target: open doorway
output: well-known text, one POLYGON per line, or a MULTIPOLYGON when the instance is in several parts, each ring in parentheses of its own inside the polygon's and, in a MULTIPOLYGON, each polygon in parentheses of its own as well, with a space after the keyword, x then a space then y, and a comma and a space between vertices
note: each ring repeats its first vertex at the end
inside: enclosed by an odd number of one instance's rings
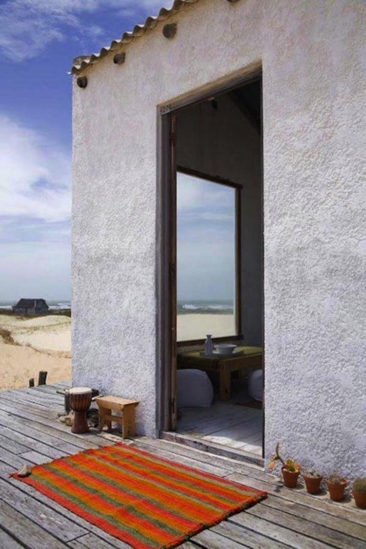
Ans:
POLYGON ((170 338, 166 361, 165 392, 161 393, 166 405, 163 430, 174 431, 188 440, 195 440, 207 445, 220 446, 237 453, 241 452, 261 458, 263 451, 264 395, 263 288, 262 137, 261 104, 261 75, 256 75, 242 84, 214 91, 172 110, 167 120, 168 136, 166 183, 169 190, 165 197, 168 210, 166 216, 167 252, 163 259, 167 268, 168 305, 165 332, 170 338), (214 346, 207 340, 207 335, 211 335, 214 346))

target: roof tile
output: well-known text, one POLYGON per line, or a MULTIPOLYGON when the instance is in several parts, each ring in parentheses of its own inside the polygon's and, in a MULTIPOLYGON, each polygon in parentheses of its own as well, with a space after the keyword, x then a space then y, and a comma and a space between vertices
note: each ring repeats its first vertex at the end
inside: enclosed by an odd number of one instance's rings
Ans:
POLYGON ((113 40, 109 46, 102 47, 99 52, 89 55, 84 55, 74 58, 71 73, 73 74, 77 74, 87 67, 95 63, 110 53, 116 50, 120 50, 122 45, 130 43, 137 38, 143 35, 148 31, 154 29, 159 22, 168 18, 183 9, 188 5, 197 3, 200 0, 174 0, 173 5, 169 8, 162 8, 156 17, 148 17, 143 25, 136 25, 131 32, 125 32, 119 40, 113 40))

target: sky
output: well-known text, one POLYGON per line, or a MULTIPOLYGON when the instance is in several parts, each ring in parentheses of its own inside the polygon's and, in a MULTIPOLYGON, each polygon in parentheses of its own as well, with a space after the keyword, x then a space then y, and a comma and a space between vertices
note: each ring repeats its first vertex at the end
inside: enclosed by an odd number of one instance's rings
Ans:
POLYGON ((190 300, 198 301, 202 300, 214 302, 223 300, 228 301, 234 306, 235 279, 235 189, 181 173, 177 173, 177 287, 178 299, 188 304, 190 300))
POLYGON ((73 57, 94 52, 145 20, 148 15, 156 15, 161 6, 171 6, 171 0, 0 0, 0 301, 14 301, 21 297, 43 297, 50 300, 67 300, 70 296, 70 237, 71 177, 70 173, 71 155, 71 76, 67 74, 70 69, 73 57))
MULTIPOLYGON (((161 7, 171 6, 172 0, 0 0, 0 288, 0 304, 16 302, 20 297, 40 297, 50 300, 70 300, 71 231, 70 226, 71 191, 71 77, 68 73, 74 57, 95 52, 138 24, 143 23, 147 15, 156 15, 161 7)), ((233 243, 231 203, 224 191, 209 183, 182 176, 179 194, 178 299, 231 299, 233 290, 233 243)))

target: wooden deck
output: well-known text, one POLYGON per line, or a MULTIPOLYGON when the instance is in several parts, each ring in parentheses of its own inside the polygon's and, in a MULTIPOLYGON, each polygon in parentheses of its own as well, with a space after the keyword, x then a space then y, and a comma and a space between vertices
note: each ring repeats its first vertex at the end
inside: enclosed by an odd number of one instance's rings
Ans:
MULTIPOLYGON (((57 420, 57 412, 62 411, 63 398, 54 391, 63 384, 26 389, 0 392, 0 549, 13 549, 24 547, 33 549, 70 547, 76 549, 91 549, 124 548, 128 546, 80 518, 26 485, 10 478, 9 474, 25 463, 38 464, 63 456, 73 454, 84 449, 106 444, 106 440, 121 440, 114 435, 72 435, 70 429, 57 420)), ((366 511, 357 510, 352 500, 342 503, 329 503, 327 495, 313 496, 307 495, 303 489, 288 490, 273 476, 267 474, 259 468, 222 457, 213 455, 169 441, 140 438, 133 443, 155 454, 268 492, 268 498, 247 511, 239 513, 208 530, 202 532, 181 546, 186 549, 202 549, 283 548, 320 549, 326 547, 349 548, 366 548, 366 511)))

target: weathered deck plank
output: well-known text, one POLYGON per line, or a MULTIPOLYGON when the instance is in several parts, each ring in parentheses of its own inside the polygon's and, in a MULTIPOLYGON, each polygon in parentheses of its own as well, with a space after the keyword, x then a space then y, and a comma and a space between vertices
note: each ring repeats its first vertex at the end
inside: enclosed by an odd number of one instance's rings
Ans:
MULTIPOLYGON (((301 534, 320 541, 327 545, 343 549, 349 549, 350 537, 341 532, 332 529, 297 516, 291 515, 276 508, 269 507, 263 504, 248 510, 248 515, 253 515, 257 517, 292 530, 301 534)), ((352 538, 352 547, 355 549, 361 549, 365 547, 364 543, 358 539, 352 538)))
MULTIPOLYGON (((56 420, 57 413, 49 414, 46 411, 39 414, 37 409, 36 412, 29 406, 18 403, 13 403, 5 402, 0 397, 0 409, 5 413, 5 417, 10 415, 23 421, 26 420, 30 420, 34 425, 38 424, 38 429, 40 425, 42 426, 51 427, 54 432, 58 434, 58 431, 70 434, 70 429, 56 420)), ((98 445, 101 445, 101 437, 91 434, 86 435, 72 435, 75 441, 80 440, 88 441, 98 445)))
MULTIPOLYGON (((17 540, 21 544, 30 549, 64 549, 65 545, 61 540, 48 533, 43 529, 22 513, 19 512, 0 499, 0 506, 1 528, 17 540)), ((8 549, 4 547, 3 549, 8 549)))
POLYGON ((2 440, 6 438, 8 440, 10 439, 15 443, 23 445, 28 444, 27 449, 31 448, 47 455, 48 455, 48 448, 57 449, 61 450, 65 453, 73 454, 78 452, 83 446, 68 442, 58 436, 54 436, 43 432, 43 430, 37 430, 24 423, 17 422, 12 419, 5 419, 0 416, 0 446, 4 446, 2 440))
POLYGON ((34 389, 23 389, 21 390, 7 391, 1 396, 7 399, 14 401, 27 402, 47 409, 52 408, 59 408, 63 405, 59 398, 55 398, 52 394, 48 394, 49 398, 45 398, 41 393, 37 393, 34 389))
MULTIPOLYGON (((16 432, 14 423, 12 429, 10 426, 11 422, 8 423, 9 427, 5 427, 0 417, 0 434, 9 439, 12 434, 12 442, 15 443, 20 444, 26 448, 23 452, 15 452, 18 453, 22 453, 31 450, 55 459, 67 453, 64 447, 59 444, 53 445, 51 441, 47 441, 46 443, 40 441, 39 437, 33 436, 28 436, 29 432, 26 426, 23 426, 22 432, 16 432)), ((4 448, 3 443, 0 442, 0 445, 4 448)), ((69 453, 75 453, 75 450, 74 450, 69 453)), ((9 445, 6 449, 10 449, 9 445)))
MULTIPOLYGON (((111 544, 106 541, 99 538, 95 535, 90 533, 68 543, 68 546, 74 549, 86 549, 84 548, 93 549, 112 549, 117 546, 111 544)), ((128 549, 130 546, 126 544, 119 545, 120 548, 125 547, 123 548, 128 549)))
POLYGON ((12 549, 18 549, 24 547, 24 546, 20 544, 13 538, 0 528, 0 546, 1 548, 12 549))
POLYGON ((20 457, 19 455, 14 454, 9 451, 2 448, 0 450, 0 461, 11 467, 12 467, 12 471, 14 471, 20 468, 25 463, 33 465, 33 462, 20 457))
POLYGON ((52 424, 55 420, 49 425, 25 418, 15 417, 7 414, 5 415, 0 414, 0 426, 8 427, 12 431, 21 435, 23 432, 31 437, 57 448, 69 448, 71 443, 75 449, 71 453, 79 451, 83 449, 93 448, 99 445, 104 440, 98 439, 99 444, 94 443, 89 441, 88 437, 78 437, 71 434, 69 429, 60 430, 55 428, 52 424))
POLYGON ((0 429, 0 447, 4 449, 4 450, 8 450, 15 454, 20 454, 24 452, 28 451, 29 448, 23 444, 18 442, 17 441, 7 437, 2 434, 1 427, 0 429))
POLYGON ((316 510, 290 501, 278 498, 269 498, 262 504, 277 510, 281 510, 295 516, 315 523, 315 528, 318 525, 324 526, 343 533, 360 540, 366 540, 366 516, 365 519, 365 525, 358 524, 340 517, 333 517, 324 512, 320 513, 316 510))
POLYGON ((5 481, 0 479, 0 500, 4 501, 12 508, 26 516, 43 529, 63 541, 68 542, 89 532, 87 530, 79 526, 75 523, 61 515, 45 504, 41 503, 29 495, 24 493, 15 486, 10 484, 5 481))
POLYGON ((243 549, 243 548, 247 549, 251 546, 245 545, 246 541, 244 536, 241 543, 232 540, 217 533, 210 529, 209 530, 205 530, 200 533, 191 539, 201 547, 212 549, 243 549))
POLYGON ((284 549, 288 546, 269 538, 259 533, 252 531, 247 528, 238 525, 228 521, 224 521, 213 527, 210 531, 214 532, 233 541, 239 543, 245 543, 245 546, 254 549, 259 547, 262 549, 284 549))
POLYGON ((328 545, 320 541, 305 536, 289 528, 281 526, 275 523, 264 520, 259 517, 250 514, 248 512, 233 515, 228 521, 241 526, 243 526, 259 534, 265 535, 269 538, 293 548, 310 549, 324 549, 330 545, 328 545))
MULTIPOLYGON (((64 399, 55 389, 67 387, 68 383, 0 393, 0 547, 6 549, 16 549, 20 547, 56 549, 60 547, 103 549, 125 549, 129 546, 82 519, 27 485, 12 478, 8 475, 25 463, 41 463, 62 455, 69 455, 85 449, 110 444, 121 438, 110 435, 94 433, 86 436, 72 434, 69 428, 57 420, 57 412, 62 411, 64 399)), ((206 530, 181 545, 182 549, 283 549, 287 547, 306 549, 321 549, 326 547, 366 549, 366 513, 357 509, 351 502, 335 504, 329 502, 327 496, 309 496, 303 489, 289 490, 275 477, 266 473, 257 466, 237 461, 165 440, 153 440, 142 437, 135 440, 133 444, 156 455, 224 477, 255 488, 266 490, 269 496, 265 501, 206 530)))

